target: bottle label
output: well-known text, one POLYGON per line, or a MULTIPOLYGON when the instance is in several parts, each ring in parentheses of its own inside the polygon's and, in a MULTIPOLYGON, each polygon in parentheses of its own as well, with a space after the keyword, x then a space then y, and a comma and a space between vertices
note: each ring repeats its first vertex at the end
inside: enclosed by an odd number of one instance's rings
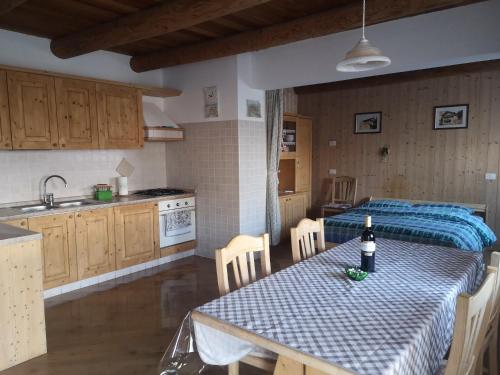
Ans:
POLYGON ((375 242, 371 241, 366 241, 361 243, 361 248, 363 252, 370 253, 374 252, 376 248, 376 246, 375 242))

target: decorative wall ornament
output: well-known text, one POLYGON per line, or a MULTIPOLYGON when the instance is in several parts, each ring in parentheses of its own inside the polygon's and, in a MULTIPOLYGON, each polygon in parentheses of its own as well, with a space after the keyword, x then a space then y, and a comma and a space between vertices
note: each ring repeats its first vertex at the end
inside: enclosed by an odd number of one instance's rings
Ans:
POLYGON ((380 133, 382 124, 382 112, 367 112, 365 113, 356 113, 355 117, 354 134, 374 133, 380 133))
POLYGON ((218 98, 218 93, 217 86, 203 87, 204 94, 205 110, 205 118, 214 118, 219 117, 218 98))
POLYGON ((469 109, 468 104, 459 104, 461 105, 441 106, 434 107, 434 130, 449 129, 468 128, 468 115, 469 109))
POLYGON ((261 112, 261 102, 258 100, 247 99, 246 101, 247 111, 247 117, 261 118, 262 117, 261 112))

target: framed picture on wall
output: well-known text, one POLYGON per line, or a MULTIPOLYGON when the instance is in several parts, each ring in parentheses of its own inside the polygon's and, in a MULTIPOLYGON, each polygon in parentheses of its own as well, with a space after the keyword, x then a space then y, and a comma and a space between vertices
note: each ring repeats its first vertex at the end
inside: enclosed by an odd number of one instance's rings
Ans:
POLYGON ((354 133, 357 134, 376 133, 380 133, 381 131, 382 112, 368 112, 364 113, 355 113, 355 120, 354 133))
POLYGON ((434 130, 451 129, 468 128, 468 104, 460 104, 462 105, 440 106, 434 107, 434 130))

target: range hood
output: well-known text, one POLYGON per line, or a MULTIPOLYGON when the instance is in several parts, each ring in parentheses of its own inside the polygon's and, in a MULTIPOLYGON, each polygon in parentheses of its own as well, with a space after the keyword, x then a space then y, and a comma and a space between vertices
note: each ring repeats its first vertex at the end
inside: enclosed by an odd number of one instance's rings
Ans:
POLYGON ((146 141, 159 142, 180 141, 184 140, 184 129, 179 126, 158 106, 154 103, 145 101, 143 102, 144 136, 146 141))
POLYGON ((179 126, 163 111, 154 103, 143 101, 143 114, 145 127, 158 127, 179 128, 179 126))

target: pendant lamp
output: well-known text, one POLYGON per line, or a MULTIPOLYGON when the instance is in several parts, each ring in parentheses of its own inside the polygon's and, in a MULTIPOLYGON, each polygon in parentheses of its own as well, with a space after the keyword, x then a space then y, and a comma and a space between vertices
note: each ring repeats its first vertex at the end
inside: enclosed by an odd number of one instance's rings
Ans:
POLYGON ((384 67, 390 65, 391 61, 390 59, 382 54, 381 50, 373 46, 365 37, 365 16, 366 0, 363 1, 362 36, 358 43, 347 53, 344 59, 337 64, 336 69, 341 72, 358 72, 371 70, 384 67))

